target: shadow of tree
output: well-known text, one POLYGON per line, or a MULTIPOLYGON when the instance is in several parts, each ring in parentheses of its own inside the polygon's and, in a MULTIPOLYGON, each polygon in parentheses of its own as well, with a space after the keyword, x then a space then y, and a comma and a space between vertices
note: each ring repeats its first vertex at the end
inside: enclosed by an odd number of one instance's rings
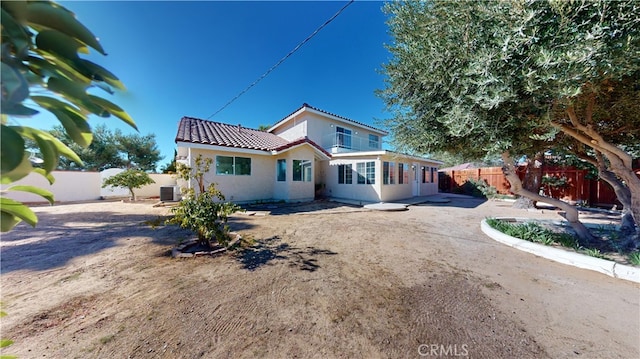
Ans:
POLYGON ((259 243, 240 252, 235 256, 242 265, 243 269, 254 271, 266 265, 270 265, 275 261, 279 261, 284 260, 289 261, 289 266, 293 267, 297 267, 301 270, 313 272, 320 268, 316 256, 335 255, 339 253, 324 249, 320 249, 313 247, 299 248, 292 246, 287 243, 277 243, 282 239, 278 236, 274 236, 263 240, 259 243))
MULTIPOLYGON (((176 225, 165 225, 165 220, 170 217, 154 214, 139 214, 104 211, 87 213, 77 212, 63 214, 49 213, 38 213, 39 221, 35 228, 21 222, 14 230, 2 234, 0 252, 0 272, 5 273, 18 270, 29 270, 44 271, 63 266, 75 258, 100 252, 116 246, 126 246, 130 238, 139 237, 158 246, 171 246, 176 244, 182 239, 190 238, 193 233, 176 225)), ((252 225, 241 220, 235 220, 229 225, 235 230, 251 228, 252 225)), ((152 247, 148 247, 149 255, 154 256, 152 247)))

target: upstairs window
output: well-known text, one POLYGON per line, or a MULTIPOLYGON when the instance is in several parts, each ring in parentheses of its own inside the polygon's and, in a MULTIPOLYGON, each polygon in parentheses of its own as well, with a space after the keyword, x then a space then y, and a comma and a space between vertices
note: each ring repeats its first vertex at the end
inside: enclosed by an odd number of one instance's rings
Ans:
POLYGON ((369 148, 378 149, 379 147, 379 138, 377 135, 369 134, 368 136, 369 144, 369 148))
POLYGON ((338 126, 337 125, 336 130, 336 145, 339 147, 350 149, 351 147, 351 138, 352 130, 348 129, 338 126))

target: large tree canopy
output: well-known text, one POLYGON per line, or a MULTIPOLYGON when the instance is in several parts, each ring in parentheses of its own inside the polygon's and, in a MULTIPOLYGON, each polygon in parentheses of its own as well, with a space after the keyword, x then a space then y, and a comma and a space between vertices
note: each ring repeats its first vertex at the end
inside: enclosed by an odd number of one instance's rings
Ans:
MULTIPOLYGON (((144 171, 155 171, 158 163, 162 159, 154 134, 141 135, 137 133, 129 134, 124 134, 119 130, 111 131, 104 125, 97 125, 93 130, 93 139, 89 147, 83 147, 77 144, 69 137, 61 126, 55 126, 49 133, 59 139, 79 156, 83 163, 80 164, 65 158, 61 158, 57 168, 64 170, 79 170, 100 171, 110 168, 135 168, 144 171)), ((43 154, 39 153, 35 157, 39 157, 43 154)), ((37 148, 32 150, 37 153, 37 148)))
MULTIPOLYGON (((448 1, 393 2, 384 5, 394 42, 388 47, 393 57, 384 67, 386 87, 379 92, 394 116, 388 123, 398 147, 419 153, 446 151, 462 154, 468 158, 480 158, 487 154, 502 154, 507 168, 514 163, 508 154, 534 154, 555 146, 561 136, 569 137, 603 155, 607 168, 621 178, 635 196, 631 206, 637 224, 640 219, 640 182, 631 169, 631 158, 623 146, 639 142, 640 136, 640 29, 639 4, 634 1, 514 1, 452 2, 448 1)), ((512 182, 512 189, 519 191, 518 184, 512 182)), ((533 196, 537 194, 521 191, 522 195, 533 196)))

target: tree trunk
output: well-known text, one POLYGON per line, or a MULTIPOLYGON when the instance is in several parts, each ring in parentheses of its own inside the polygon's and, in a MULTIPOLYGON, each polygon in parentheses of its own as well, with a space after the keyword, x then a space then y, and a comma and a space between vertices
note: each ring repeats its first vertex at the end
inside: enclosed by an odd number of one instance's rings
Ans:
POLYGON ((513 160, 512 160, 508 151, 502 153, 503 165, 503 172, 511 186, 511 190, 514 194, 530 198, 535 201, 542 201, 550 204, 562 209, 565 213, 564 217, 569 223, 579 238, 585 241, 592 241, 594 238, 587 228, 579 220, 579 214, 577 208, 557 199, 546 197, 528 190, 523 187, 522 182, 519 178, 516 172, 513 160))
POLYGON ((631 208, 631 193, 628 187, 613 173, 607 170, 605 165, 602 160, 602 156, 597 156, 598 162, 598 176, 612 187, 618 199, 623 206, 621 221, 621 232, 626 236, 634 234, 635 230, 635 225, 631 208))
MULTIPOLYGON (((527 164, 524 178, 523 187, 526 190, 538 194, 541 186, 543 170, 542 169, 544 158, 543 152, 537 152, 533 160, 527 157, 527 164)), ((523 196, 519 196, 513 206, 514 208, 521 209, 526 209, 535 208, 537 201, 528 197, 523 196)))

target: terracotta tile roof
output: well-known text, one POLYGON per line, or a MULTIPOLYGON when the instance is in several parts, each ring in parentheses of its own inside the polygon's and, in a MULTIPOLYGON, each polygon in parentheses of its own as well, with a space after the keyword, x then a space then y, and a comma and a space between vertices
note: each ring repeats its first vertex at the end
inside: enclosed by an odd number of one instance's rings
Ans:
POLYGON ((183 117, 179 123, 177 135, 175 141, 205 144, 239 148, 262 150, 269 151, 288 145, 288 141, 274 134, 244 127, 199 119, 190 117, 183 117))
POLYGON ((272 126, 272 128, 276 127, 283 121, 295 113, 299 111, 304 108, 308 108, 328 115, 341 119, 345 121, 353 123, 379 132, 387 134, 387 131, 382 130, 366 124, 335 114, 329 112, 312 106, 304 102, 303 105, 294 111, 289 114, 272 126))
POLYGON ((315 142, 305 137, 302 138, 298 139, 288 143, 285 145, 273 149, 273 150, 278 151, 286 150, 287 149, 298 145, 303 143, 307 143, 314 147, 328 157, 331 158, 332 156, 329 152, 324 149, 315 142))

